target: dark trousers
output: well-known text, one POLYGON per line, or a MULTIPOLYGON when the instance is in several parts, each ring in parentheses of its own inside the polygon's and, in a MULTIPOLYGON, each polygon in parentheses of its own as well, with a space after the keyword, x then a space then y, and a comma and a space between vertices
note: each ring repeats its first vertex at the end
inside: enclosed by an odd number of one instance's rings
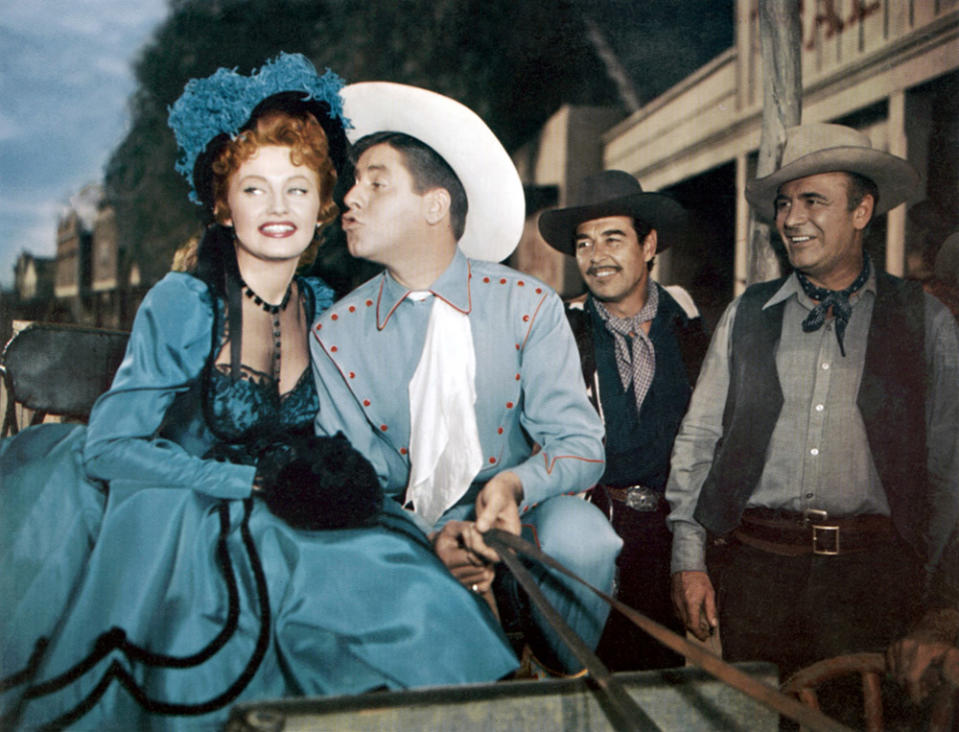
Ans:
POLYGON ((905 543, 897 540, 870 550, 838 556, 807 555, 787 558, 735 542, 729 547, 719 579, 718 599, 723 655, 729 661, 764 660, 777 664, 783 677, 817 660, 855 652, 881 652, 908 629, 918 610, 923 581, 922 563, 905 543))
MULTIPOLYGON (((670 566, 671 534, 666 525, 667 507, 651 512, 638 512, 612 500, 612 524, 625 543, 617 561, 618 575, 617 599, 680 634, 684 633, 682 624, 673 611, 670 595, 670 566)), ((613 671, 639 670, 675 667, 684 665, 684 658, 668 649, 636 626, 614 608, 608 619, 597 649, 597 656, 613 671)), ((603 499, 595 499, 598 504, 603 499)))

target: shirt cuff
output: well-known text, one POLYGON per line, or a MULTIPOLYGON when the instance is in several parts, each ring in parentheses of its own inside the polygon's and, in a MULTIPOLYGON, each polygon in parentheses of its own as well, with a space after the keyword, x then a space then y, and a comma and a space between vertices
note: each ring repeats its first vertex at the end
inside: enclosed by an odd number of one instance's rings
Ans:
POLYGON ((679 521, 672 524, 673 535, 671 565, 671 572, 674 574, 681 571, 706 571, 705 557, 706 537, 706 530, 698 524, 683 521, 679 521))
POLYGON ((536 468, 527 461, 507 469, 518 476, 523 486, 523 497, 518 505, 521 513, 549 497, 546 487, 537 472, 536 468))

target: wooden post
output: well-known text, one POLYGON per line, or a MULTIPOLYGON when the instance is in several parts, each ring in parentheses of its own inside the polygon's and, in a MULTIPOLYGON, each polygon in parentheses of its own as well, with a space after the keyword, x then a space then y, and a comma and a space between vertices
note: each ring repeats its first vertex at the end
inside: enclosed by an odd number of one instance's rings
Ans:
MULTIPOLYGON (((785 140, 785 129, 801 123, 802 80, 801 61, 801 27, 798 0, 759 0, 759 31, 764 93, 761 137, 756 176, 763 177, 772 173, 779 167, 785 140)), ((770 243, 771 228, 757 219, 754 211, 751 217, 748 284, 775 278, 781 274, 779 261, 770 243)))

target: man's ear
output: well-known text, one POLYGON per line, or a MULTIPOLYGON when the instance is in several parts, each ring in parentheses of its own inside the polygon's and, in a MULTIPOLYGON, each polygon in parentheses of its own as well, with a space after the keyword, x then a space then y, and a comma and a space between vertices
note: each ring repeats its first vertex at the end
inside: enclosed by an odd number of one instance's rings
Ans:
POLYGON ((451 202, 451 198, 449 192, 444 188, 437 187, 427 191, 423 198, 424 204, 424 214, 427 221, 430 225, 435 225, 442 222, 446 218, 449 213, 451 202))
POLYGON ((658 235, 656 229, 651 229, 644 239, 641 245, 644 256, 644 261, 648 262, 655 256, 658 244, 658 235))
POLYGON ((875 199, 871 194, 865 194, 860 202, 853 211, 853 219, 854 227, 858 230, 863 230, 871 220, 874 211, 875 199))

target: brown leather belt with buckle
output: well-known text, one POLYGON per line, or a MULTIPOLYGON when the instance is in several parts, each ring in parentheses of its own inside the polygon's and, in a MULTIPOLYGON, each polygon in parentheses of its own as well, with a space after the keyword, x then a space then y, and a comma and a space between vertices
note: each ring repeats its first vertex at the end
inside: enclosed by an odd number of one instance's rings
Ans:
POLYGON ((732 534, 742 543, 772 553, 788 556, 798 556, 806 554, 833 556, 867 550, 895 539, 897 534, 891 518, 880 515, 865 515, 842 518, 830 518, 826 511, 813 509, 800 513, 793 513, 759 509, 749 509, 744 512, 740 525, 732 534))
POLYGON ((666 504, 662 493, 646 486, 638 485, 623 487, 604 486, 607 493, 611 499, 624 504, 629 508, 641 512, 654 512, 666 504))

